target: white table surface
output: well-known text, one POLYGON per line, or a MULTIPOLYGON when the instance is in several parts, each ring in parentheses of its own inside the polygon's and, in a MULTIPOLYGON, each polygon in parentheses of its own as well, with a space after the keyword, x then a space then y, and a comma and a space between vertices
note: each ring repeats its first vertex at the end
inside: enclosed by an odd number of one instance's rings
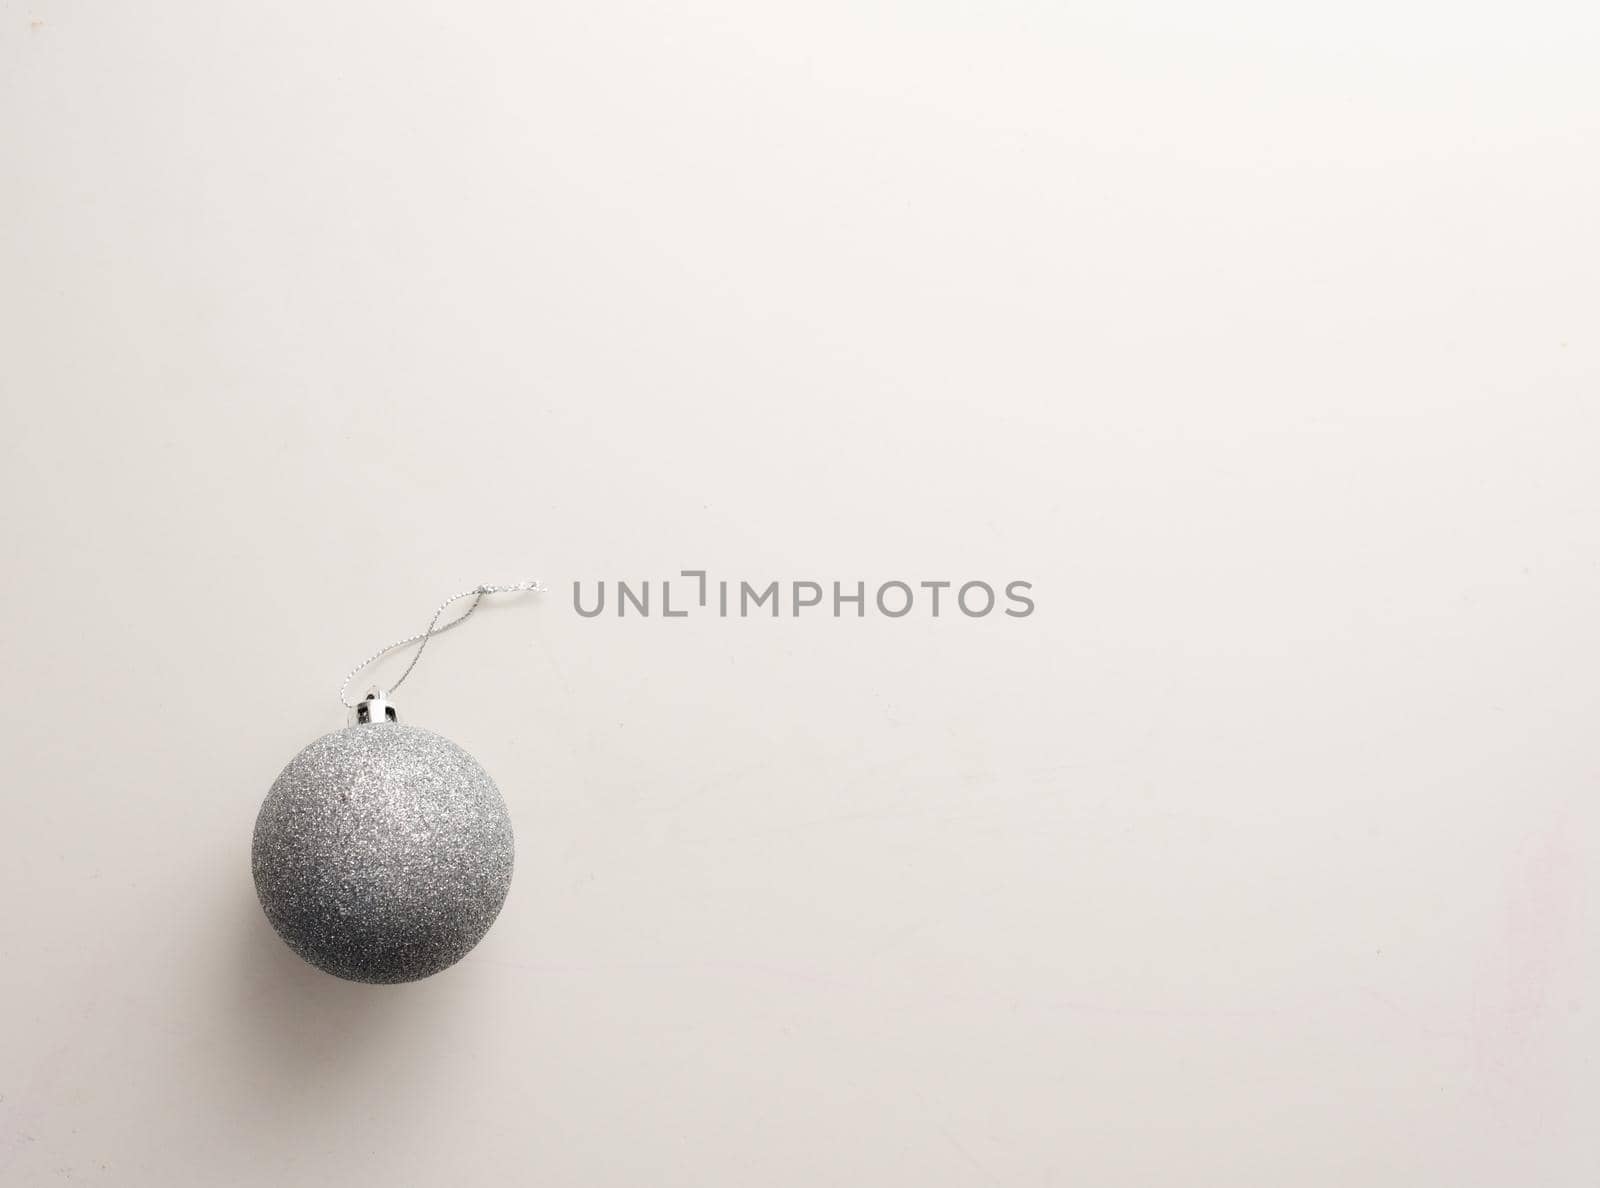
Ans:
POLYGON ((570 1188, 1121 1186, 1563 1188, 1600 1181, 1600 734, 1600 285, 1600 20, 1593 5, 946 4, 72 3, 0 3, 0 617, 0 1183, 142 1185, 544 1184, 570 1188), (344 718, 333 694, 346 669, 462 586, 534 577, 554 586, 544 599, 504 600, 434 646, 396 702, 476 754, 504 788, 518 827, 518 874, 500 923, 462 965, 404 989, 343 984, 300 963, 257 910, 246 857, 256 806, 286 760, 344 718), (691 567, 734 581, 1031 580, 1032 617, 580 618, 571 583, 662 580, 691 567))

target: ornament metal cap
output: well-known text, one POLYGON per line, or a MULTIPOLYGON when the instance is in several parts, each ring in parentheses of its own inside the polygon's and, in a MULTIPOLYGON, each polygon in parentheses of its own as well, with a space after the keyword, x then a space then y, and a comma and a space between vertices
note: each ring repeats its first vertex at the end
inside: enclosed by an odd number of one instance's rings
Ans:
POLYGON ((351 725, 391 722, 398 722, 397 709, 388 701, 385 691, 373 686, 363 698, 351 710, 349 717, 351 725))

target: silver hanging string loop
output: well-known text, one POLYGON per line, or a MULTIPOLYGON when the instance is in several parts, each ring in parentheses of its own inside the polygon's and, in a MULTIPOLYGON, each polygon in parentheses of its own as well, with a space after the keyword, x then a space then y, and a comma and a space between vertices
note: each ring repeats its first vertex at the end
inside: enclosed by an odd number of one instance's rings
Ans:
POLYGON ((457 627, 473 614, 484 597, 491 594, 522 592, 547 592, 547 588, 535 580, 511 585, 480 585, 452 596, 439 606, 425 630, 386 646, 352 669, 340 688, 339 695, 341 702, 346 708, 355 709, 358 703, 349 699, 348 690, 355 678, 377 661, 393 652, 414 644, 419 644, 402 674, 388 687, 389 693, 398 688, 412 672, 431 638, 457 627), (440 626, 439 619, 452 604, 467 598, 473 598, 471 604, 457 616, 440 626))

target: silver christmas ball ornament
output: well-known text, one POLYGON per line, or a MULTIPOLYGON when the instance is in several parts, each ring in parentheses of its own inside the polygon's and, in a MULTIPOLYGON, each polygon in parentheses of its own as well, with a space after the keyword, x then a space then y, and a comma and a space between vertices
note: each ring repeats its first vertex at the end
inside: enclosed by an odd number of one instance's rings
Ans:
POLYGON ((436 734, 400 723, 382 694, 372 694, 357 707, 354 724, 313 741, 290 762, 270 789, 256 820, 252 850, 253 879, 266 916, 287 945, 312 965, 345 979, 373 983, 403 983, 435 974, 460 960, 488 931, 507 896, 513 871, 513 830, 504 799, 484 769, 460 747, 436 734))

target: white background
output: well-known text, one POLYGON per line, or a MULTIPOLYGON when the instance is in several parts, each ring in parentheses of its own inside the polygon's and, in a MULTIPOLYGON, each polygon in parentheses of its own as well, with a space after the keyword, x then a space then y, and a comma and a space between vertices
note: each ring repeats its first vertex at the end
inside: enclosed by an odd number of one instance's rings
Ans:
POLYGON ((1597 740, 1600 33, 1593 5, 956 3, 5 3, 0 3, 0 381, 3 388, 0 745, 0 1182, 142 1185, 507 1184, 713 1188, 1149 1185, 1567 1188, 1600 1180, 1600 749, 1597 740), (397 704, 476 754, 506 791, 518 829, 518 874, 500 923, 461 966, 409 988, 345 985, 299 963, 256 908, 246 855, 259 798, 297 748, 344 721, 333 692, 347 667, 467 585, 538 577, 553 594, 503 601, 433 647, 397 704), (685 567, 736 580, 1032 580, 1033 618, 579 619, 570 583, 667 578, 685 567))

